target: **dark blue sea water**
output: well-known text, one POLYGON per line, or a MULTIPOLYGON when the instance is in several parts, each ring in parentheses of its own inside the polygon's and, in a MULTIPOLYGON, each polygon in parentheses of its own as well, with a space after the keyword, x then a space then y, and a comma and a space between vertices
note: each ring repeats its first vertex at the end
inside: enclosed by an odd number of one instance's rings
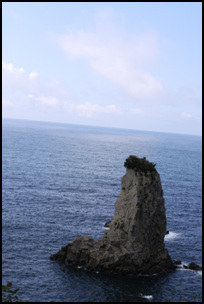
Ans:
POLYGON ((38 302, 42 301, 69 302, 134 302, 163 301, 167 298, 171 301, 192 300, 195 294, 197 301, 201 301, 202 291, 202 272, 182 269, 163 276, 114 277, 93 273, 88 273, 84 270, 65 267, 49 259, 50 255, 57 252, 61 247, 79 235, 91 235, 96 239, 102 236, 104 232, 103 224, 114 215, 114 205, 121 188, 121 177, 125 174, 124 161, 131 154, 146 158, 152 162, 157 163, 156 167, 160 175, 164 193, 167 219, 167 229, 171 232, 165 238, 165 242, 172 259, 181 259, 184 264, 192 262, 202 265, 202 166, 201 145, 202 137, 95 127, 4 119, 2 125, 2 198, 3 202, 2 219, 3 237, 2 256, 2 264, 3 284, 11 280, 14 288, 20 288, 19 297, 25 300, 38 302))

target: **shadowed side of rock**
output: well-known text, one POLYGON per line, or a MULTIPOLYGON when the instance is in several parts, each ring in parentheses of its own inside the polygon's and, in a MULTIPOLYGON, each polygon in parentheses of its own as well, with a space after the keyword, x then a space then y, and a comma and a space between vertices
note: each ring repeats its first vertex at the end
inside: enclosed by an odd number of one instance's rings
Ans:
POLYGON ((57 253, 51 256, 50 258, 68 265, 83 267, 90 271, 94 271, 103 272, 111 274, 150 274, 167 272, 175 268, 166 248, 164 246, 164 237, 166 233, 166 224, 165 203, 159 174, 155 168, 155 164, 149 163, 145 158, 141 159, 131 155, 125 162, 126 169, 126 173, 121 180, 121 192, 115 204, 115 213, 113 218, 109 225, 109 230, 105 231, 104 236, 95 242, 92 237, 88 236, 78 237, 65 246, 57 253))

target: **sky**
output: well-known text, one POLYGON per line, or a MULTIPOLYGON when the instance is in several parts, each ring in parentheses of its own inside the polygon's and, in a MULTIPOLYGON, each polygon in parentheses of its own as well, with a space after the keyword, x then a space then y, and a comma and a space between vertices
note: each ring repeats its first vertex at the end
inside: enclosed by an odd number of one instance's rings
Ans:
POLYGON ((11 118, 65 123, 164 132, 195 135, 202 134, 202 32, 202 2, 61 2, 2 2, 2 118, 11 118))

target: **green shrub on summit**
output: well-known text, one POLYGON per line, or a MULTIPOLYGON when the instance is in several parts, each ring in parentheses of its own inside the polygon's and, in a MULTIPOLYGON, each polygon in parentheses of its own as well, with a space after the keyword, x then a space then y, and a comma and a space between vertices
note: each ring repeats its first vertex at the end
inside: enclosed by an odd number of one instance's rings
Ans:
POLYGON ((154 163, 150 163, 152 162, 147 161, 145 157, 141 158, 139 158, 133 155, 130 155, 126 160, 124 164, 124 165, 126 168, 130 168, 136 171, 138 171, 146 173, 149 171, 152 172, 157 172, 155 166, 157 165, 154 163))

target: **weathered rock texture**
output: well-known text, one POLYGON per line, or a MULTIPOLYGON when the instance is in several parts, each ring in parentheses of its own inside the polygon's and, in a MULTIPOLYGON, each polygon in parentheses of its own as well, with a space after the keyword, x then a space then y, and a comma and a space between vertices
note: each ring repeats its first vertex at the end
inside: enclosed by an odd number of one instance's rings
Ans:
POLYGON ((67 265, 80 266, 92 271, 104 272, 111 274, 150 274, 167 272, 175 268, 166 248, 164 246, 164 238, 166 231, 166 222, 165 205, 162 188, 159 175, 155 168, 155 164, 149 163, 145 158, 141 159, 131 156, 125 161, 126 173, 121 180, 121 192, 115 204, 115 214, 109 226, 110 229, 105 231, 104 236, 95 242, 91 236, 80 236, 73 240, 66 246, 62 247, 60 251, 49 258, 56 260, 67 265))

